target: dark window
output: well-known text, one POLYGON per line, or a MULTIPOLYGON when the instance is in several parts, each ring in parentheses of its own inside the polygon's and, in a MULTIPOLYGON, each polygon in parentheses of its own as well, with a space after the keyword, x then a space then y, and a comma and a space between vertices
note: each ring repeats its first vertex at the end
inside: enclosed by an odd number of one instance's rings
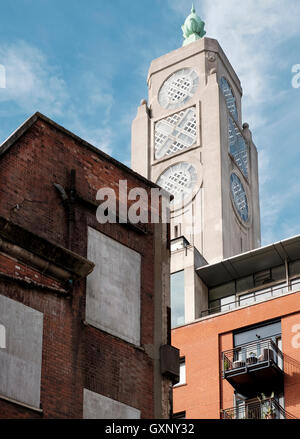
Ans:
POLYGON ((186 412, 184 411, 182 412, 174 413, 172 417, 174 419, 185 419, 186 417, 186 412))
POLYGON ((300 260, 293 262, 289 264, 289 274, 291 277, 295 276, 300 275, 300 260))
POLYGON ((171 275, 171 318, 172 328, 184 325, 185 321, 185 312, 184 277, 184 271, 180 271, 171 275))
POLYGON ((275 321, 277 322, 268 323, 264 325, 257 326, 241 331, 234 333, 234 346, 236 347, 248 343, 262 339, 268 338, 272 338, 276 343, 276 339, 281 333, 281 321, 275 321))

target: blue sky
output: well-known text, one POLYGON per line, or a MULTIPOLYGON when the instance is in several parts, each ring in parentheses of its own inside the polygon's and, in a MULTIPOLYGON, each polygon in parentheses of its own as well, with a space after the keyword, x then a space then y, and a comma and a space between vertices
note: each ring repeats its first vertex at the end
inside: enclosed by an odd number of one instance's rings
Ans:
MULTIPOLYGON (((182 38, 180 27, 190 10, 191 2, 186 0, 15 0, 1 3, 0 28, 0 63, 6 67, 7 88, 0 90, 0 138, 1 142, 36 110, 43 113, 126 164, 130 164, 130 136, 131 122, 141 99, 147 97, 146 77, 151 60, 181 46, 182 38)), ((195 0, 195 8, 206 23, 207 37, 217 38, 241 79, 244 91, 243 108, 243 121, 249 122, 259 152, 262 231, 262 243, 266 244, 300 233, 300 156, 300 90, 292 87, 292 67, 300 62, 300 0, 243 0, 195 0)))

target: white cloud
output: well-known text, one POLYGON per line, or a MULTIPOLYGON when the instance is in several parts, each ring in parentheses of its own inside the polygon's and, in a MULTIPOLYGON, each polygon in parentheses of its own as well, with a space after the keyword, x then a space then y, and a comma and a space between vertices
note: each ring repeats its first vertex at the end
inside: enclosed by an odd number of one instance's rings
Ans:
POLYGON ((0 59, 6 70, 6 88, 1 90, 0 96, 1 112, 7 116, 22 113, 30 114, 39 111, 52 118, 95 146, 108 153, 112 153, 111 142, 113 135, 110 125, 112 108, 114 100, 110 84, 99 78, 89 71, 83 71, 79 77, 74 79, 73 89, 77 92, 71 92, 72 86, 63 79, 58 67, 52 65, 42 51, 23 41, 19 41, 9 44, 0 44, 0 59))
POLYGON ((290 186, 287 192, 283 186, 281 191, 271 194, 266 192, 261 199, 261 218, 264 231, 263 236, 263 244, 269 244, 280 239, 285 239, 300 233, 298 220, 296 223, 294 217, 287 217, 286 212, 291 212, 291 209, 294 205, 295 199, 299 199, 300 195, 300 183, 297 182, 290 186), (285 211, 285 216, 280 214, 285 211))
POLYGON ((80 102, 83 104, 83 108, 80 109, 88 114, 93 115, 97 112, 99 113, 99 118, 106 121, 110 120, 112 108, 114 103, 113 93, 111 88, 111 84, 102 78, 96 77, 95 73, 91 71, 87 71, 80 74, 81 88, 80 96, 82 96, 85 98, 80 102))
POLYGON ((5 102, 13 102, 15 105, 15 110, 19 109, 28 113, 38 110, 45 112, 53 116, 62 114, 65 103, 68 99, 68 95, 65 82, 59 73, 54 67, 50 65, 47 59, 39 49, 31 46, 22 40, 8 45, 0 45, 0 59, 6 70, 6 88, 1 90, 0 97, 0 101, 5 102))
MULTIPOLYGON (((218 40, 231 62, 241 80, 245 92, 243 105, 246 118, 255 127, 262 126, 266 121, 259 106, 273 98, 272 79, 274 70, 282 68, 278 62, 278 45, 293 37, 300 35, 299 21, 300 11, 300 0, 265 0, 261 2, 254 0, 213 0, 194 1, 197 12, 206 22, 207 36, 218 40)), ((185 18, 189 12, 186 0, 169 0, 169 6, 185 18)))
MULTIPOLYGON (((295 176, 299 174, 297 155, 297 119, 299 112, 299 101, 294 92, 292 96, 291 81, 285 79, 290 75, 292 65, 298 63, 300 59, 294 59, 297 42, 300 38, 299 18, 300 14, 300 0, 264 0, 260 2, 256 0, 195 0, 196 13, 206 22, 207 36, 218 40, 233 67, 241 80, 244 92, 243 103, 243 119, 248 121, 254 133, 254 141, 258 138, 261 210, 263 237, 263 243, 269 243, 299 232, 299 215, 294 208, 291 216, 286 220, 286 212, 291 210, 300 195, 299 185, 294 184, 295 176), (282 162, 279 158, 284 150, 290 154, 290 161, 285 156, 282 162), (278 175, 282 176, 282 181, 279 185, 276 179, 278 175), (289 165, 289 172, 283 167, 289 165), (274 185, 277 191, 274 195, 274 185), (282 144, 286 139, 286 145, 282 144)), ((168 0, 170 7, 184 19, 189 14, 189 4, 184 0, 168 0)))
POLYGON ((102 127, 94 127, 89 124, 85 124, 81 121, 79 117, 72 115, 69 120, 67 128, 79 136, 92 145, 98 148, 102 151, 110 155, 112 154, 112 140, 114 136, 112 129, 109 125, 102 127))
POLYGON ((266 149, 262 149, 258 151, 258 155, 259 173, 260 177, 259 181, 260 185, 263 185, 270 181, 272 178, 273 171, 271 166, 271 158, 267 150, 266 149))

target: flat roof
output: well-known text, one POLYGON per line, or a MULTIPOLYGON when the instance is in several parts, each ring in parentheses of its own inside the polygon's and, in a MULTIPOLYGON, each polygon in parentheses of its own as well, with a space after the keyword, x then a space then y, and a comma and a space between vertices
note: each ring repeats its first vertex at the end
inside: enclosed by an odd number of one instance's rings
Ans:
POLYGON ((229 258, 217 263, 200 267, 196 270, 199 276, 208 288, 212 288, 226 283, 252 274, 263 270, 281 265, 285 263, 285 261, 291 262, 300 259, 300 235, 266 246, 229 258))

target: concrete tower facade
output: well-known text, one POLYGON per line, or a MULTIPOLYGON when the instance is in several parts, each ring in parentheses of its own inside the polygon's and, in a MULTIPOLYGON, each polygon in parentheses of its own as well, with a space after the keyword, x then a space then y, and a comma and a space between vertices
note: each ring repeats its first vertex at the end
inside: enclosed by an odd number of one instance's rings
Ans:
MULTIPOLYGON (((219 44, 216 40, 200 37, 205 33, 202 26, 201 34, 192 33, 183 28, 186 39, 184 46, 153 61, 148 76, 149 102, 142 101, 132 127, 132 168, 170 192, 174 197, 171 214, 171 236, 172 242, 171 273, 184 270, 185 300, 185 321, 190 321, 198 317, 199 311, 205 304, 205 295, 198 293, 200 281, 194 269, 206 263, 213 263, 260 246, 260 218, 257 153, 248 124, 242 124, 242 111, 241 107, 242 89, 239 79, 219 44)), ((184 24, 188 27, 190 19, 200 20, 193 11, 184 24)))

